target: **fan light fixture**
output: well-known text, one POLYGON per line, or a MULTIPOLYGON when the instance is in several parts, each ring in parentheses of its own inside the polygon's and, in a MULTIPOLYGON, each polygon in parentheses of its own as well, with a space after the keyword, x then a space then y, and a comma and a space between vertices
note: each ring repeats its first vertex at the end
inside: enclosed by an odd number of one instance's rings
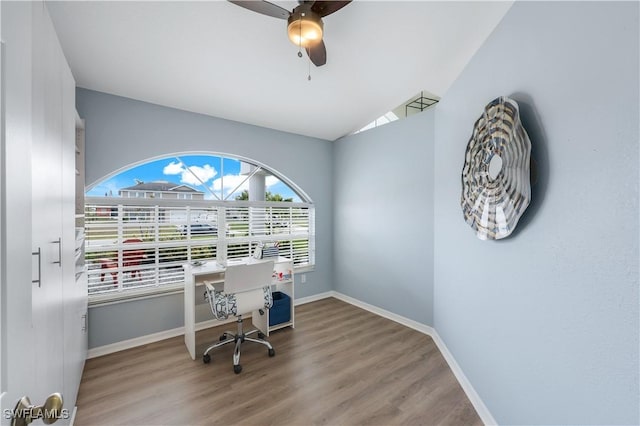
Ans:
POLYGON ((319 15, 318 15, 312 11, 307 11, 303 12, 299 11, 294 11, 288 19, 288 35, 291 42, 297 46, 308 47, 320 42, 323 36, 323 23, 319 15))

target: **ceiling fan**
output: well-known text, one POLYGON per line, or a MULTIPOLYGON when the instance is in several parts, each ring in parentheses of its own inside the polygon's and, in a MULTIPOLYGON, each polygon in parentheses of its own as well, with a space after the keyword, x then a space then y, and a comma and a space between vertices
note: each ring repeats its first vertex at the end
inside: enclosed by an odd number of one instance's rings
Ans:
POLYGON ((299 5, 291 12, 279 6, 267 1, 236 1, 228 0, 229 2, 261 14, 288 20, 288 35, 291 42, 300 47, 304 47, 311 61, 318 67, 326 64, 326 48, 323 39, 323 22, 321 18, 336 12, 352 1, 299 0, 299 5))

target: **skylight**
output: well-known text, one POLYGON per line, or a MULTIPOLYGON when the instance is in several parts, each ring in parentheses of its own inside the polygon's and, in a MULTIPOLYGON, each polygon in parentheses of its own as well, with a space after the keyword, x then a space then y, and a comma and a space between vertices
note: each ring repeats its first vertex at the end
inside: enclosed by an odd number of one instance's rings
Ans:
POLYGON ((368 130, 372 128, 380 126, 399 119, 397 115, 391 111, 381 116, 375 120, 354 133, 357 133, 368 130))
POLYGON ((440 98, 426 91, 422 91, 410 99, 358 130, 354 132, 354 134, 362 132, 409 116, 421 112, 437 103, 440 98))

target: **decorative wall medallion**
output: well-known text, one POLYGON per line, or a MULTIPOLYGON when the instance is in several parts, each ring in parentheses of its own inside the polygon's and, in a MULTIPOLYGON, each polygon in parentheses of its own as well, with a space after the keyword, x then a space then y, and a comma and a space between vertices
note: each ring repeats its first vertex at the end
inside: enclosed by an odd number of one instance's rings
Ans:
POLYGON ((462 172, 462 195, 461 204, 465 220, 476 232, 478 238, 494 240, 507 237, 515 228, 519 219, 529 204, 531 198, 530 173, 531 142, 520 120, 518 104, 508 97, 499 97, 488 104, 483 113, 474 125, 473 132, 466 149, 464 166, 462 172))

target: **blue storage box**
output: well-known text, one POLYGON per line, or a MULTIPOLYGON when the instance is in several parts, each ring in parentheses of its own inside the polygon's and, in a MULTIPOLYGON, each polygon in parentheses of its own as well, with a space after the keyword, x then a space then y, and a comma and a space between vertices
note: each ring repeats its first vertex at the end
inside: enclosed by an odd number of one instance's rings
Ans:
POLYGON ((269 311, 269 326, 272 326, 290 321, 291 317, 291 298, 286 294, 282 292, 277 291, 272 293, 273 299, 273 305, 269 311))

